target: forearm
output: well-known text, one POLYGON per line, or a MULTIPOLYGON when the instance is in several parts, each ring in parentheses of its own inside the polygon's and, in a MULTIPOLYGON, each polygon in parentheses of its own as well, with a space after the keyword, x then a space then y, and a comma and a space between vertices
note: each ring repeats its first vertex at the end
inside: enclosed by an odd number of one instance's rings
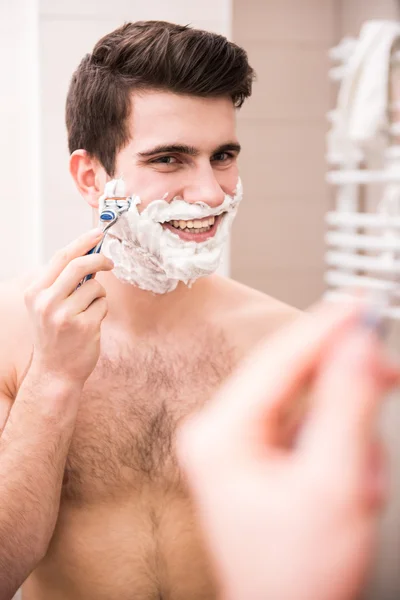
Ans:
POLYGON ((79 387, 47 379, 32 370, 27 375, 21 387, 0 440, 0 600, 9 599, 44 555, 54 529, 59 508, 61 488, 66 458, 74 428, 80 393, 79 387))

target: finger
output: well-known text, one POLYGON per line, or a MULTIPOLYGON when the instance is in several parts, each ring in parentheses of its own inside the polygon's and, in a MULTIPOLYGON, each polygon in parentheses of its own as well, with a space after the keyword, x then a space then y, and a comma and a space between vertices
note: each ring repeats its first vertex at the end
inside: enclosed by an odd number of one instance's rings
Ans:
POLYGON ((53 284, 57 278, 65 268, 73 259, 84 255, 92 249, 100 240, 103 234, 102 230, 97 228, 85 233, 65 247, 57 252, 43 270, 42 275, 34 285, 37 290, 42 290, 47 288, 53 284))
POLYGON ((108 310, 108 305, 107 301, 105 297, 101 297, 94 300, 85 312, 81 313, 77 318, 85 319, 85 322, 94 326, 96 326, 106 317, 108 310))
POLYGON ((368 449, 376 427, 380 406, 387 392, 397 383, 392 363, 388 367, 382 344, 375 333, 361 324, 346 333, 336 342, 325 355, 313 384, 312 395, 312 408, 302 433, 302 448, 312 461, 315 456, 324 470, 329 462, 331 469, 341 473, 342 482, 345 475, 351 477, 357 476, 362 471, 368 449))
POLYGON ((101 271, 108 271, 113 269, 114 265, 112 261, 101 253, 82 256, 71 261, 66 267, 54 283, 49 290, 52 298, 52 302, 55 303, 62 301, 75 292, 78 285, 84 277, 90 274, 95 274, 101 271))
POLYGON ((64 307, 67 313, 75 316, 84 311, 98 298, 102 298, 106 296, 106 290, 95 278, 89 280, 77 290, 68 297, 64 304, 64 307))
POLYGON ((207 432, 205 438, 215 436, 219 441, 219 447, 222 452, 222 440, 231 453, 241 453, 245 447, 251 453, 263 446, 273 443, 277 412, 281 409, 286 409, 295 403, 297 395, 318 363, 323 352, 329 344, 358 318, 364 304, 361 300, 348 303, 334 304, 323 303, 314 308, 310 314, 301 317, 293 323, 268 339, 251 355, 220 390, 213 401, 202 412, 197 418, 207 432))

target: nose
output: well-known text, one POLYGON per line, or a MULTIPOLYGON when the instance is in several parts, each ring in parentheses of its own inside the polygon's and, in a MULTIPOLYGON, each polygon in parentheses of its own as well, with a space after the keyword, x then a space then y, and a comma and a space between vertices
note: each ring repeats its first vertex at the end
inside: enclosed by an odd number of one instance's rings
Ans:
POLYGON ((184 189, 183 199, 189 203, 203 202, 212 208, 216 208, 222 204, 225 198, 225 194, 216 178, 211 166, 208 168, 204 169, 188 182, 184 189))

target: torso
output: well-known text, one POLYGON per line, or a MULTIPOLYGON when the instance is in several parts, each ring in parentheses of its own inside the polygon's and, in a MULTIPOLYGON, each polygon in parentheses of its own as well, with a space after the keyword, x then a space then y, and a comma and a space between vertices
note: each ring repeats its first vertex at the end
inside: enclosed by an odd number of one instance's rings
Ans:
POLYGON ((192 330, 178 335, 174 332, 154 339, 144 336, 135 340, 106 326, 102 334, 102 353, 97 366, 85 386, 66 466, 58 521, 47 555, 23 587, 23 600, 208 600, 217 598, 217 591, 186 485, 175 458, 174 435, 180 420, 208 401, 214 391, 229 374, 263 330, 272 329, 294 316, 295 310, 276 311, 270 310, 271 324, 259 325, 257 335, 248 335, 248 327, 241 337, 239 330, 247 325, 238 318, 233 322, 221 320, 195 322, 192 330))

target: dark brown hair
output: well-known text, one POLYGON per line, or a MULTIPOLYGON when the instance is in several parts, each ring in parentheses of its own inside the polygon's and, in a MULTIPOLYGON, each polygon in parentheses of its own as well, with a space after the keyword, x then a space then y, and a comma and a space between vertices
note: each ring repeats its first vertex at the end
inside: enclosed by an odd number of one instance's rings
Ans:
POLYGON ((132 91, 145 89, 166 90, 179 94, 207 97, 230 97, 235 107, 240 107, 251 94, 254 72, 248 63, 246 52, 221 35, 161 21, 144 21, 133 23, 127 23, 104 37, 97 43, 92 53, 85 56, 72 77, 66 104, 66 120, 70 153, 78 149, 84 149, 93 157, 97 158, 110 176, 114 175, 116 155, 130 140, 128 121, 130 115, 132 91))

